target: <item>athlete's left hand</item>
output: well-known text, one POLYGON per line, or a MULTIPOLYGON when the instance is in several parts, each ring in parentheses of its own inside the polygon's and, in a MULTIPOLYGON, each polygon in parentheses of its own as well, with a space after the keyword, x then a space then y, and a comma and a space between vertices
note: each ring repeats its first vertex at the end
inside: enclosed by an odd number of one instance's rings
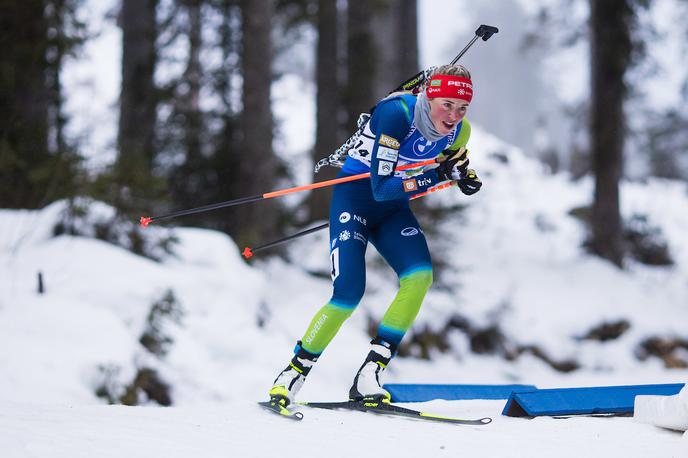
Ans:
POLYGON ((460 189, 463 194, 468 195, 472 195, 476 193, 480 190, 482 186, 482 182, 477 176, 476 172, 472 169, 467 169, 461 176, 457 181, 457 185, 460 189))

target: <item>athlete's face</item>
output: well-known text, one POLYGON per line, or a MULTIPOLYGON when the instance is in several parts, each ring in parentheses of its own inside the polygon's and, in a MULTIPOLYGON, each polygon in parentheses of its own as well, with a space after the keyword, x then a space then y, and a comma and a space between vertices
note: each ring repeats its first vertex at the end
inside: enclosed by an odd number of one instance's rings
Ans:
POLYGON ((437 132, 443 135, 447 135, 453 130, 466 114, 469 102, 465 100, 457 98, 438 98, 430 98, 430 117, 437 132))

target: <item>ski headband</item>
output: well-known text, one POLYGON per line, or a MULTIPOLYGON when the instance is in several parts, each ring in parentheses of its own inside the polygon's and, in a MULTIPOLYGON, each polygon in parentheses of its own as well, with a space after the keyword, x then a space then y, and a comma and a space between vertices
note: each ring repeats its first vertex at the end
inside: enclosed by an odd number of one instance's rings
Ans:
POLYGON ((468 78, 459 76, 438 74, 433 76, 428 83, 426 90, 426 96, 429 98, 443 97, 444 98, 459 98, 470 103, 473 96, 473 88, 472 81, 468 78))

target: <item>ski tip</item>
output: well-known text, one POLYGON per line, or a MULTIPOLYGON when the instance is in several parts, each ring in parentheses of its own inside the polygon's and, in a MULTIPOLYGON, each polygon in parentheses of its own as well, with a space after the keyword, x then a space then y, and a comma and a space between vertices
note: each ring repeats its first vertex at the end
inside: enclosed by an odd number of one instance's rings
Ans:
POLYGON ((261 406, 275 414, 290 419, 298 421, 302 420, 304 416, 302 412, 298 411, 294 411, 290 410, 283 406, 278 403, 271 401, 263 401, 257 403, 261 406))
POLYGON ((247 259, 251 258, 253 256, 253 252, 252 251, 249 247, 245 247, 245 248, 242 253, 243 256, 247 259))

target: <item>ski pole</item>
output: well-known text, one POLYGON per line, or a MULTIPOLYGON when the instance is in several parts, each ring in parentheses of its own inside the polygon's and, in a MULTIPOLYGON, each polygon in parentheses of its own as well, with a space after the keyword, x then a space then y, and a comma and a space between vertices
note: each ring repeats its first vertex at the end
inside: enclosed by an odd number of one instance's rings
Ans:
MULTIPOLYGON (((141 217, 140 222, 141 226, 146 227, 152 222, 193 214, 249 203, 267 199, 286 195, 297 192, 331 186, 336 184, 358 180, 370 177, 370 172, 323 181, 301 186, 289 188, 258 195, 231 200, 189 209, 177 211, 158 216, 148 217, 141 217)), ((411 163, 397 167, 395 170, 403 170, 435 164, 437 159, 430 159, 422 162, 411 163)))
POLYGON ((422 197, 440 190, 448 188, 456 184, 456 180, 452 180, 440 184, 430 188, 424 192, 417 194, 413 195, 410 199, 410 200, 414 200, 418 198, 422 197))
MULTIPOLYGON (((281 244, 297 238, 303 236, 316 232, 329 227, 329 223, 324 223, 324 224, 310 228, 275 241, 259 246, 255 248, 245 247, 241 255, 247 259, 253 257, 255 253, 281 244)), ((424 192, 412 196, 409 200, 414 200, 440 190, 450 187, 456 183, 456 181, 449 181, 430 188, 424 192)))
POLYGON ((329 223, 324 223, 324 224, 308 229, 286 237, 257 247, 252 249, 249 247, 245 247, 241 255, 247 259, 251 258, 257 252, 289 241, 308 234, 319 231, 328 227, 329 227, 329 223))

